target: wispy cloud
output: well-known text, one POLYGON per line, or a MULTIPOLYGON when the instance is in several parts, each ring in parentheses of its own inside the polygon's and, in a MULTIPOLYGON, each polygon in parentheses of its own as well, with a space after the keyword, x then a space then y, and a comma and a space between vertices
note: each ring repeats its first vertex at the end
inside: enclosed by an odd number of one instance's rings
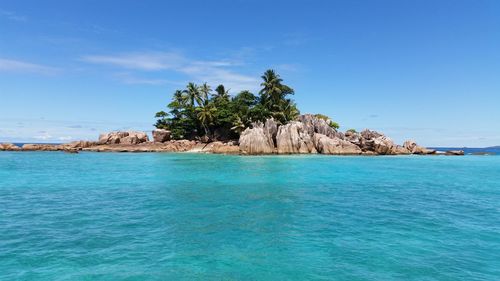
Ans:
POLYGON ((10 59, 0 58, 0 72, 11 72, 32 73, 36 73, 40 74, 49 75, 55 74, 58 70, 57 68, 28 62, 10 59))
POLYGON ((177 67, 184 62, 184 57, 174 53, 130 53, 132 54, 108 55, 90 55, 82 57, 83 61, 91 63, 100 64, 111 65, 129 69, 147 71, 155 71, 172 69, 177 67))
POLYGON ((19 22, 26 21, 27 19, 27 17, 23 15, 21 15, 11 11, 1 10, 0 11, 0 16, 5 18, 9 20, 16 21, 21 21, 19 22))
MULTIPOLYGON (((221 83, 235 91, 256 89, 259 84, 257 79, 253 76, 246 75, 239 72, 235 69, 243 64, 239 61, 225 60, 218 60, 210 61, 190 59, 178 53, 172 52, 148 52, 144 53, 136 53, 109 55, 88 55, 81 58, 84 61, 89 63, 106 65, 134 71, 145 72, 165 72, 170 71, 187 76, 189 80, 197 82, 206 82, 213 85, 221 83)), ((118 74, 124 83, 133 84, 148 84, 152 85, 167 84, 179 84, 179 82, 165 79, 137 78, 141 75, 135 75, 132 73, 122 74, 118 74)))
POLYGON ((117 78, 122 82, 126 84, 133 84, 154 85, 162 85, 169 84, 181 86, 185 83, 179 81, 164 79, 151 78, 143 77, 133 74, 129 72, 122 72, 114 75, 117 78))

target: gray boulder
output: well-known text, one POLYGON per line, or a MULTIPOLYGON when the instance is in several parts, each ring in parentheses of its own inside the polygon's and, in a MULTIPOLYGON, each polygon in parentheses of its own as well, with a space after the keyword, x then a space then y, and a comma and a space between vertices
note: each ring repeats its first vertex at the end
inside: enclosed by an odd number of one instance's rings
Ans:
POLYGON ((240 153, 253 155, 260 154, 271 154, 275 152, 275 147, 273 139, 274 127, 275 123, 271 122, 266 122, 269 126, 269 127, 259 122, 258 123, 254 123, 252 128, 248 128, 243 131, 240 136, 239 141, 239 145, 240 153))
POLYGON ((116 132, 111 132, 99 135, 99 144, 137 144, 146 142, 150 141, 146 133, 137 131, 118 131, 116 132))
POLYGON ((171 139, 171 131, 163 129, 156 129, 152 131, 152 134, 154 142, 161 143, 168 141, 171 139))
POLYGON ((322 119, 318 118, 311 114, 305 114, 298 117, 298 121, 302 122, 305 126, 305 130, 308 132, 311 137, 316 133, 322 134, 327 136, 331 138, 335 138, 335 137, 343 139, 344 137, 342 133, 338 132, 333 128, 329 126, 328 122, 322 119))
POLYGON ((362 153, 361 149, 357 146, 348 141, 337 138, 330 138, 325 135, 316 133, 313 137, 313 141, 317 151, 320 153, 324 154, 347 155, 357 155, 362 153))
POLYGON ((411 153, 406 147, 397 145, 388 137, 378 132, 365 129, 367 130, 362 131, 360 135, 359 144, 360 148, 364 151, 372 151, 380 155, 388 155, 409 154, 411 153))
POLYGON ((15 145, 11 143, 0 143, 0 151, 18 151, 22 149, 20 147, 15 145))
POLYGON ((293 121, 285 125, 279 126, 276 138, 277 150, 277 154, 298 154, 317 153, 316 149, 313 142, 312 138, 306 130, 304 124, 296 121, 293 121))
POLYGON ((424 154, 422 155, 431 154, 435 154, 436 152, 436 150, 430 149, 420 146, 413 140, 408 140, 404 142, 403 147, 407 149, 410 153, 415 154, 424 154))

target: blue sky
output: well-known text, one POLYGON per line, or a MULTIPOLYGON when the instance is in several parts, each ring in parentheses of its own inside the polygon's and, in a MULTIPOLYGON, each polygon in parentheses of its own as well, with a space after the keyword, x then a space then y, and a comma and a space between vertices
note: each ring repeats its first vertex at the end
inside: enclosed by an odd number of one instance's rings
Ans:
POLYGON ((58 142, 79 139, 96 139, 100 132, 121 129, 152 130, 154 112, 164 109, 175 89, 182 88, 188 81, 224 84, 234 93, 243 89, 258 91, 260 75, 268 68, 274 68, 296 92, 295 99, 303 113, 324 113, 339 122, 342 130, 370 128, 384 132, 398 142, 411 138, 426 146, 487 146, 500 144, 500 1, 495 0, 441 1, 245 1, 44 1, 1 0, 0 5, 0 141, 31 142, 58 142))

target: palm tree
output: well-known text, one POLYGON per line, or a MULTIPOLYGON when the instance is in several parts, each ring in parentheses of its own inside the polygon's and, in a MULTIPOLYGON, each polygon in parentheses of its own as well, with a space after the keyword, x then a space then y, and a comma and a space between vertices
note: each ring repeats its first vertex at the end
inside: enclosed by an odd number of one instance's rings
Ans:
POLYGON ((260 97, 262 105, 269 110, 271 116, 283 123, 289 120, 285 112, 288 104, 287 99, 285 99, 286 96, 294 93, 293 89, 286 85, 282 84, 282 80, 279 75, 274 72, 274 70, 268 70, 260 77, 264 80, 261 84, 262 88, 260 92, 261 97, 260 97))
POLYGON ((217 86, 215 90, 216 94, 215 95, 214 94, 215 98, 228 99, 229 97, 229 90, 226 90, 224 86, 224 85, 221 84, 217 86))
POLYGON ((279 75, 275 74, 274 70, 269 69, 260 77, 264 80, 261 84, 262 89, 260 92, 263 98, 265 103, 270 102, 276 102, 281 98, 282 94, 282 86, 281 84, 282 80, 279 75))
POLYGON ((204 101, 208 100, 209 95, 212 90, 210 86, 205 82, 202 86, 199 87, 199 91, 201 94, 204 101))
POLYGON ((286 99, 284 105, 284 117, 286 121, 289 121, 294 120, 298 117, 300 113, 296 105, 292 100, 288 99, 286 99))
POLYGON ((205 105, 196 108, 197 116, 199 121, 200 121, 203 128, 207 137, 211 136, 210 135, 209 127, 213 122, 216 111, 216 109, 213 105, 212 103, 205 103, 205 105))
POLYGON ((235 119, 232 124, 231 130, 235 132, 239 135, 244 131, 246 127, 244 123, 240 117, 241 116, 236 116, 235 119))
POLYGON ((186 96, 182 90, 176 90, 173 96, 173 100, 177 102, 182 105, 185 105, 187 101, 187 97, 186 96))
POLYGON ((191 106, 194 107, 195 105, 195 101, 199 104, 203 103, 202 102, 200 91, 198 86, 192 82, 191 82, 186 86, 186 90, 184 90, 184 92, 186 95, 187 100, 189 101, 191 106))

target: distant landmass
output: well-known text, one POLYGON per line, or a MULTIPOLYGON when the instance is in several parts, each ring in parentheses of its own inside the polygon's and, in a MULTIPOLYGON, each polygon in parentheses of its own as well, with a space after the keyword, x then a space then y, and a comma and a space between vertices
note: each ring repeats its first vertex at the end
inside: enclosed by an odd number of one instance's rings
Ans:
POLYGON ((499 154, 500 156, 500 146, 495 146, 491 147, 480 148, 462 147, 431 147, 431 149, 434 149, 438 151, 459 150, 463 150, 466 155, 469 154, 499 154))

